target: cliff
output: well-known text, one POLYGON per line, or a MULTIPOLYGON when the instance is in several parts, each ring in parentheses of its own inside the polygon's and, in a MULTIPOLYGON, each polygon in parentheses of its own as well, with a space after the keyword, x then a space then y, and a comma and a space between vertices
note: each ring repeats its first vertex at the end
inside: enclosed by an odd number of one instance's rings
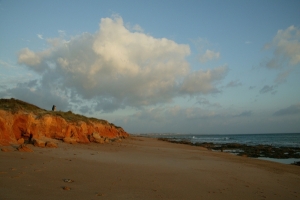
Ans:
POLYGON ((15 99, 0 99, 0 145, 21 144, 31 142, 35 142, 38 147, 40 143, 44 147, 47 138, 62 140, 69 143, 88 143, 92 142, 103 143, 121 139, 130 136, 120 127, 118 127, 113 124, 106 121, 94 118, 88 118, 84 116, 72 113, 71 111, 66 112, 58 111, 48 111, 31 104, 15 99))

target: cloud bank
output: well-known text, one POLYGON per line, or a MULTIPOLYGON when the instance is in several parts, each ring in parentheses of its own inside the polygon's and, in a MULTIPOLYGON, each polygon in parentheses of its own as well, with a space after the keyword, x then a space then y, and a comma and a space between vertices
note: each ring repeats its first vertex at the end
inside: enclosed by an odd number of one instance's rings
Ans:
MULTIPOLYGON (((190 47, 185 44, 180 44, 165 38, 155 38, 150 35, 140 32, 141 28, 136 31, 127 29, 119 15, 114 17, 101 19, 99 31, 94 34, 86 33, 73 37, 69 41, 64 40, 62 35, 58 38, 47 39, 49 47, 43 51, 35 52, 27 48, 20 50, 18 57, 18 63, 26 66, 40 76, 41 78, 30 83, 20 84, 15 88, 6 91, 6 95, 16 96, 20 90, 30 93, 34 96, 39 96, 40 100, 48 103, 50 95, 59 102, 64 108, 79 105, 76 109, 86 112, 90 110, 108 112, 127 107, 139 107, 166 103, 171 102, 173 98, 180 96, 206 94, 218 92, 217 83, 224 78, 227 72, 227 66, 216 67, 215 69, 192 71, 186 59, 190 54, 190 47)), ((209 59, 218 58, 219 53, 208 52, 204 55, 209 59)))

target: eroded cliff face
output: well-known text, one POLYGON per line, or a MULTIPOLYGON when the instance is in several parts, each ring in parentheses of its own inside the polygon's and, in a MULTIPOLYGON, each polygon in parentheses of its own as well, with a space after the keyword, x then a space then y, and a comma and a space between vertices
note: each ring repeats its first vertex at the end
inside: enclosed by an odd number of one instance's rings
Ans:
POLYGON ((61 140, 70 143, 85 143, 94 142, 103 143, 108 141, 112 141, 128 137, 129 135, 121 127, 117 127, 103 120, 91 120, 87 119, 82 121, 78 120, 73 121, 67 120, 60 116, 51 114, 40 114, 36 112, 31 112, 22 109, 14 112, 10 110, 0 110, 0 144, 3 145, 17 144, 20 139, 26 141, 30 138, 37 139, 42 139, 49 138, 61 140))

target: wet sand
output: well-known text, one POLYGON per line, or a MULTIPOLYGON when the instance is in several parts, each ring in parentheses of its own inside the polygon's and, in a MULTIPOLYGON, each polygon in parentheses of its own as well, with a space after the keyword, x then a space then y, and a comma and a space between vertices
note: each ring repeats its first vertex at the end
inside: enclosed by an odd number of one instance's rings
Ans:
POLYGON ((290 199, 300 199, 300 167, 244 157, 235 156, 228 153, 214 152, 198 147, 179 144, 174 144, 157 140, 152 138, 136 137, 131 137, 122 141, 109 144, 68 144, 57 141, 59 148, 40 148, 27 145, 35 151, 30 153, 14 151, 6 152, 0 152, 0 199, 94 199, 250 199, 290 199))

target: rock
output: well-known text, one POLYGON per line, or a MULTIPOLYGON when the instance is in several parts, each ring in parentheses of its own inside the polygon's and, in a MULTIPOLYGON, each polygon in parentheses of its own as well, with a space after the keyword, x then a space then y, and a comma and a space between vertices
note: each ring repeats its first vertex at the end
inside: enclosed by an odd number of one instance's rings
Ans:
POLYGON ((22 144, 24 144, 24 138, 21 138, 16 142, 21 145, 22 144))
POLYGON ((64 183, 65 182, 71 183, 75 181, 71 179, 70 179, 63 179, 64 183))
POLYGON ((104 138, 104 142, 106 143, 110 143, 112 141, 108 138, 104 138))
POLYGON ((18 147, 17 148, 18 151, 23 152, 33 152, 33 150, 24 144, 23 144, 18 147))
POLYGON ((98 138, 100 139, 96 139, 95 142, 102 144, 104 144, 105 143, 104 138, 98 138))
POLYGON ((67 186, 62 187, 63 190, 71 190, 71 188, 67 186))
POLYGON ((63 141, 66 143, 73 144, 77 143, 77 142, 76 138, 65 137, 67 138, 63 138, 63 141))
POLYGON ((46 142, 46 147, 51 148, 57 148, 58 146, 56 143, 49 141, 46 142))
POLYGON ((45 142, 41 140, 35 139, 33 139, 33 142, 34 146, 41 147, 45 147, 45 142))
POLYGON ((1 148, 1 151, 6 152, 10 152, 12 150, 5 148, 1 148))
POLYGON ((94 132, 89 136, 89 140, 92 142, 94 142, 102 144, 105 142, 103 137, 100 136, 98 132, 94 132))
POLYGON ((295 165, 300 166, 300 161, 294 161, 293 165, 295 165))
POLYGON ((93 132, 92 135, 94 139, 101 139, 101 138, 98 132, 93 132))

